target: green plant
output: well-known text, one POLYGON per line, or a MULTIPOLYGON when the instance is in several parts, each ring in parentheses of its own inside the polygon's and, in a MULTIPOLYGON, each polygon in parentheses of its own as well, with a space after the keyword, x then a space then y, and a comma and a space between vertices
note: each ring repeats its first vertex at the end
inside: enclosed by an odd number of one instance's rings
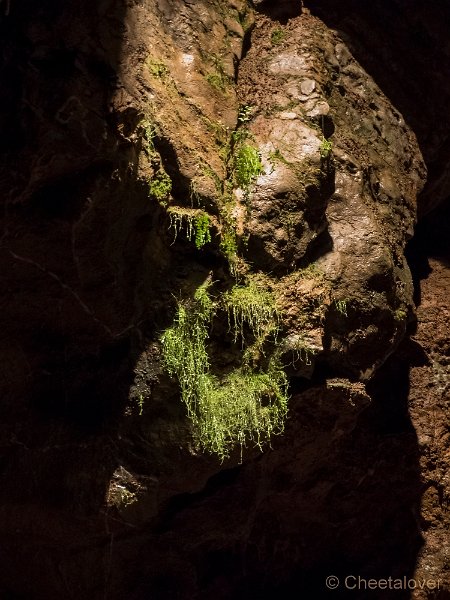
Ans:
POLYGON ((283 29, 279 28, 276 29, 271 32, 271 41, 272 45, 278 45, 282 43, 286 37, 286 33, 283 29))
POLYGON ((332 150, 332 146, 333 148, 332 142, 323 137, 319 148, 320 155, 322 159, 327 159, 330 157, 332 150))
POLYGON ((201 248, 207 243, 211 241, 210 228, 210 222, 209 217, 206 213, 202 213, 195 217, 195 221, 194 225, 195 229, 195 245, 197 249, 201 248))
POLYGON ((301 335, 295 341, 291 348, 293 358, 291 363, 294 367, 299 360, 304 364, 308 366, 312 364, 311 360, 314 354, 314 351, 301 335))
POLYGON ((223 254, 228 261, 229 267, 232 275, 236 275, 236 271, 237 253, 238 249, 237 244, 237 239, 236 232, 232 224, 226 222, 222 227, 221 237, 220 244, 220 248, 223 254))
POLYGON ((257 149, 250 145, 245 144, 240 147, 235 158, 234 173, 236 181, 247 193, 251 185, 257 177, 263 173, 263 169, 260 155, 257 149))
POLYGON ((289 166, 290 166, 290 164, 287 160, 282 154, 280 150, 278 148, 273 151, 269 152, 268 159, 272 164, 276 161, 278 161, 289 166))
POLYGON ((155 125, 148 121, 141 121, 142 132, 143 148, 149 158, 153 158, 156 154, 156 149, 154 143, 157 134, 157 130, 155 125))
POLYGON ((276 355, 271 356, 265 371, 254 371, 244 366, 219 377, 210 372, 210 363, 206 345, 208 334, 217 306, 210 296, 208 282, 196 290, 193 300, 179 303, 173 324, 161 336, 163 362, 168 374, 178 379, 182 399, 186 406, 188 415, 193 422, 195 439, 200 447, 209 452, 217 454, 221 460, 228 456, 231 449, 238 445, 242 448, 246 442, 252 441, 261 449, 263 440, 282 431, 287 410, 287 379, 276 355))
POLYGON ((343 316, 348 317, 347 310, 347 300, 343 299, 339 299, 341 300, 334 300, 333 302, 336 309, 338 313, 339 313, 343 316))
POLYGON ((238 124, 241 124, 249 122, 252 118, 252 114, 255 108, 251 105, 243 105, 239 108, 237 120, 238 124))
POLYGON ((149 192, 150 196, 154 198, 163 205, 168 197, 171 191, 172 187, 172 182, 168 174, 164 170, 160 169, 156 174, 153 179, 150 180, 149 187, 149 192))
POLYGON ((247 285, 236 285, 224 294, 223 302, 228 314, 228 319, 230 327, 234 332, 234 338, 236 342, 239 335, 243 344, 245 337, 244 326, 247 325, 250 329, 258 344, 261 345, 265 338, 270 334, 277 334, 279 319, 274 297, 270 292, 259 287, 254 281, 251 280, 247 285))
POLYGON ((230 143, 231 149, 233 149, 242 144, 249 138, 249 133, 247 129, 243 128, 239 128, 239 129, 234 130, 231 135, 231 138, 230 143))
POLYGON ((209 85, 218 91, 223 92, 225 91, 228 83, 228 79, 219 73, 208 73, 205 78, 209 85))
POLYGON ((145 402, 144 397, 142 393, 140 393, 136 401, 138 401, 137 402, 139 409, 139 414, 141 417, 144 411, 144 406, 145 402))
POLYGON ((286 376, 274 360, 267 372, 259 373, 245 371, 237 369, 221 379, 210 375, 203 380, 203 388, 198 405, 199 418, 197 422, 198 441, 204 449, 219 456, 222 461, 234 446, 239 445, 242 450, 246 442, 251 441, 261 450, 262 443, 273 435, 282 433, 287 410, 286 376))
POLYGON ((208 215, 202 211, 198 209, 179 207, 170 207, 168 210, 170 221, 170 226, 174 231, 174 238, 172 243, 175 242, 179 234, 183 231, 188 241, 194 241, 196 248, 200 249, 207 243, 211 241, 210 226, 210 219, 208 215))
POLYGON ((407 312, 405 309, 401 308, 397 308, 395 312, 394 313, 394 317, 396 321, 402 322, 406 320, 407 316, 407 312))
POLYGON ((314 261, 305 267, 296 271, 295 275, 303 279, 306 278, 312 278, 318 280, 323 280, 325 275, 322 269, 314 261))
POLYGON ((225 70, 222 59, 221 57, 214 54, 206 54, 206 59, 214 66, 214 72, 206 73, 206 79, 211 86, 218 91, 225 92, 227 88, 230 83, 230 79, 226 73, 225 70))
POLYGON ((209 359, 206 349, 206 340, 208 336, 208 329, 214 310, 214 304, 210 298, 206 286, 198 288, 192 302, 185 304, 179 303, 173 325, 164 332, 161 338, 164 365, 169 375, 178 377, 182 399, 186 406, 190 417, 195 421, 197 417, 197 404, 204 380, 209 368, 209 359))
POLYGON ((154 77, 159 78, 164 78, 169 72, 168 67, 162 62, 149 58, 146 63, 150 72, 154 77))

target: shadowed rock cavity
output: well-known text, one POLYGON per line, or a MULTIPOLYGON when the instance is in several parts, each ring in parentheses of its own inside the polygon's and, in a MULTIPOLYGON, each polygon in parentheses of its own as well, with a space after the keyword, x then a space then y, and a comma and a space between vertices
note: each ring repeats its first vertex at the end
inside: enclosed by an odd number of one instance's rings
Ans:
POLYGON ((253 4, 257 11, 268 16, 272 19, 286 23, 288 19, 299 16, 302 12, 303 4, 302 0, 253 0, 253 4))

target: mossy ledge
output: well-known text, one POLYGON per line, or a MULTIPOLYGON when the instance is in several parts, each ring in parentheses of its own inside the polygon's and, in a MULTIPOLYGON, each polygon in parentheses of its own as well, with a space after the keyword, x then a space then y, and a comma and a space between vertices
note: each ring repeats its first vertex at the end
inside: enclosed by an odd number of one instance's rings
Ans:
POLYGON ((173 325, 165 330, 161 338, 164 366, 169 375, 177 378, 180 386, 182 401, 186 404, 188 416, 192 420, 194 437, 198 448, 217 455, 222 462, 236 446, 240 446, 241 454, 246 443, 251 442, 261 449, 264 442, 269 440, 272 435, 282 432, 287 412, 287 380, 276 351, 265 358, 265 368, 252 368, 245 358, 254 346, 261 346, 265 339, 277 329, 273 301, 255 288, 240 288, 214 300, 209 293, 209 284, 203 284, 197 290, 192 300, 179 302, 173 325), (243 354, 242 365, 221 376, 211 373, 211 366, 206 344, 213 317, 217 310, 231 310, 230 324, 235 338, 244 336, 244 322, 256 341, 243 354), (245 296, 245 307, 236 302, 232 310, 233 298, 245 296))

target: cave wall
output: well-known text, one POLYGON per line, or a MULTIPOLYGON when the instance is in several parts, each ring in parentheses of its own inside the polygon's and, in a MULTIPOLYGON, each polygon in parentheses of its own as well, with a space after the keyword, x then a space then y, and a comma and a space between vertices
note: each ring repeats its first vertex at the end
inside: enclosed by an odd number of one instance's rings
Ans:
MULTIPOLYGON (((0 256, 2 285, 2 461, 1 512, 2 592, 5 598, 192 598, 268 596, 280 590, 287 598, 292 588, 311 594, 330 570, 341 576, 353 569, 369 577, 413 575, 422 540, 420 528, 421 469, 417 437, 407 411, 410 362, 424 360, 403 339, 414 317, 413 284, 403 249, 413 234, 417 211, 426 212, 448 196, 446 139, 449 125, 444 117, 446 48, 435 58, 448 13, 443 3, 431 11, 399 2, 360 9, 350 2, 330 7, 327 2, 285 4, 205 1, 59 3, 15 4, 1 16, 1 183, 3 208, 0 256), (177 297, 188 296, 209 277, 227 290, 235 279, 221 247, 224 229, 224 193, 229 191, 239 256, 248 272, 263 272, 281 305, 286 353, 299 337, 308 345, 308 359, 287 367, 293 391, 286 430, 264 452, 248 447, 241 462, 239 450, 223 463, 193 447, 190 425, 176 385, 162 370, 159 335, 173 320, 177 297), (264 172, 253 182, 249 201, 231 174, 230 140, 244 125, 261 156, 264 172), (200 250, 181 235, 175 241, 168 210, 189 210, 196 201, 212 222, 212 241, 200 250), (151 192, 152 181, 161 181, 162 172, 171 178, 171 190, 162 203, 151 192), (327 281, 327 286, 303 270, 314 262, 327 281), (321 151, 324 138, 333 140, 330 156, 321 151), (252 109, 242 122, 242 106, 252 109)), ((217 356, 232 357, 223 314, 211 334, 217 356)))

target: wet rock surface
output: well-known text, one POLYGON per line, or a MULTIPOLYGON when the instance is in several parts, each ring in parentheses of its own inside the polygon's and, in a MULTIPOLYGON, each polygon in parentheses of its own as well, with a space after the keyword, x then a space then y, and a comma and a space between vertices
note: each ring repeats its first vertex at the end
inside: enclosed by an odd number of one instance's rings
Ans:
MULTIPOLYGON (((242 1, 83 3, 50 2, 11 4, 1 18, 1 186, 3 207, 0 252, 2 393, 0 520, 0 596, 10 599, 165 599, 323 596, 325 576, 408 577, 441 579, 435 596, 386 591, 380 598, 445 598, 450 588, 448 576, 448 266, 444 241, 423 284, 417 331, 410 337, 426 253, 411 259, 415 289, 403 251, 416 222, 417 197, 428 177, 419 205, 423 214, 448 195, 447 120, 439 118, 447 98, 446 48, 435 58, 448 10, 443 2, 432 9, 395 0, 388 8, 376 1, 363 12, 355 3, 303 3, 255 2, 255 13, 242 1), (250 447, 222 462, 197 450, 177 387, 162 370, 159 335, 172 321, 177 298, 188 295, 209 277, 225 290, 235 281, 222 250, 223 232, 231 221, 248 273, 260 272, 276 297, 282 320, 281 346, 292 394, 286 430, 261 452, 250 447), (174 236, 174 222, 200 210, 209 216, 212 240, 199 250, 182 227, 174 236), (263 167, 244 184, 236 175, 238 141, 253 147, 263 167)), ((236 360, 224 314, 216 317, 210 343, 221 367, 236 360)), ((349 597, 339 589, 329 595, 349 597)))

